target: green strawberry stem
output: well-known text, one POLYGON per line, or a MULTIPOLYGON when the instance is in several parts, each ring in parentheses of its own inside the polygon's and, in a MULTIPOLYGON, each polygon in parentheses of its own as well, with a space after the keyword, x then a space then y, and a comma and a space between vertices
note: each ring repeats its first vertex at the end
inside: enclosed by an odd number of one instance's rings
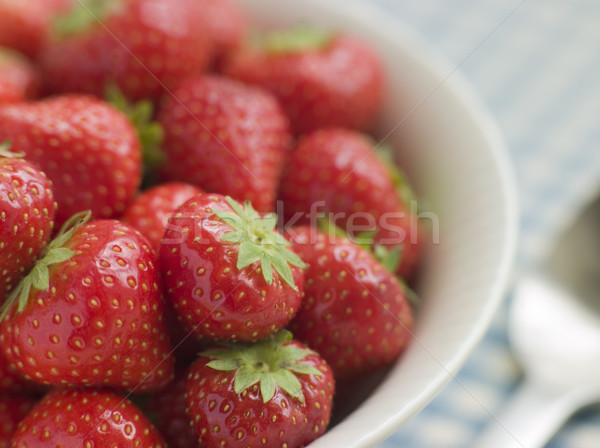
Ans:
POLYGON ((112 12, 119 6, 120 0, 77 0, 73 5, 70 10, 54 19, 53 24, 53 30, 61 37, 65 37, 81 33, 103 21, 112 12))
POLYGON ((157 122, 153 120, 154 116, 154 104, 149 100, 142 100, 132 104, 115 84, 109 84, 106 89, 106 100, 117 109, 126 115, 136 130, 142 149, 142 155, 144 163, 145 176, 152 176, 155 169, 163 164, 165 160, 165 155, 161 148, 164 138, 164 131, 161 125, 157 122))
POLYGON ((275 31, 260 35, 255 35, 252 40, 254 45, 273 55, 293 53, 298 53, 308 51, 320 51, 328 47, 333 39, 334 34, 328 31, 309 27, 305 25, 300 25, 281 31, 275 31))
POLYGON ((39 259, 29 273, 21 280, 17 286, 10 294, 2 307, 0 317, 1 322, 6 316, 6 315, 15 302, 17 302, 17 312, 21 313, 26 307, 32 287, 39 290, 48 290, 49 286, 49 266, 67 261, 76 254, 71 250, 62 246, 69 241, 77 229, 83 225, 91 218, 91 211, 85 211, 72 216, 68 221, 64 223, 58 235, 47 245, 39 259))
POLYGON ((25 153, 16 153, 11 151, 12 142, 9 140, 7 140, 1 143, 0 144, 0 157, 9 158, 20 158, 24 157, 25 153))
POLYGON ((223 348, 219 348, 206 351, 200 354, 214 359, 207 363, 208 367, 220 371, 235 371, 234 384, 234 390, 238 395, 255 384, 259 383, 262 400, 265 403, 272 399, 275 394, 277 386, 287 394, 303 404, 305 400, 301 385, 296 375, 301 374, 323 376, 321 372, 313 366, 301 360, 316 352, 293 345, 284 345, 292 340, 292 334, 286 330, 281 330, 276 334, 252 344, 232 343, 223 348))
POLYGON ((228 196, 226 200, 234 212, 218 210, 212 210, 218 218, 231 226, 234 230, 223 235, 220 239, 227 243, 239 245, 239 252, 237 262, 237 269, 242 269, 259 260, 264 280, 270 285, 273 281, 273 268, 282 279, 295 290, 298 290, 293 278, 290 266, 305 268, 306 264, 293 252, 287 248, 292 244, 274 229, 278 220, 276 215, 271 213, 261 217, 248 200, 243 206, 228 196))

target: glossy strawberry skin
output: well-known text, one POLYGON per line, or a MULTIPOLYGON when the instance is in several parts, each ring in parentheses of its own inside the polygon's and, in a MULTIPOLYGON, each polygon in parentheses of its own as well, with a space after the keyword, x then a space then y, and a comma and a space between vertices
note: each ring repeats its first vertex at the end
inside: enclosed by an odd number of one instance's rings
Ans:
POLYGON ((324 234, 308 227, 298 227, 289 232, 294 249, 309 266, 305 273, 305 298, 296 316, 289 326, 296 338, 321 354, 333 370, 337 379, 356 377, 394 362, 406 347, 412 334, 413 320, 412 310, 404 295, 404 291, 398 280, 374 259, 371 254, 344 238, 324 234))
POLYGON ((176 182, 160 184, 145 191, 135 198, 128 207, 121 219, 124 222, 128 223, 142 233, 148 240, 157 254, 160 247, 160 243, 166 228, 169 218, 176 208, 192 197, 203 193, 203 190, 192 185, 176 182))
POLYGON ((0 304, 4 301, 4 297, 15 287, 21 277, 30 269, 50 238, 52 232, 56 207, 51 183, 42 172, 25 160, 14 158, 0 158, 0 304))
POLYGON ((336 126, 364 130, 370 129, 381 106, 383 90, 383 72, 380 60, 371 48, 351 36, 340 35, 322 49, 289 52, 280 54, 273 54, 248 46, 243 47, 233 54, 224 65, 223 73, 234 78, 250 84, 260 85, 270 91, 278 98, 287 114, 296 134, 301 135, 321 128, 336 126))
POLYGON ((33 64, 19 54, 0 47, 0 104, 5 103, 14 103, 32 99, 36 97, 38 92, 40 82, 39 75, 33 64))
POLYGON ((192 198, 178 208, 169 221, 169 227, 164 236, 160 252, 160 267, 165 283, 167 298, 172 303, 179 318, 198 335, 208 339, 254 341, 262 338, 285 326, 292 318, 300 304, 303 281, 302 269, 295 267, 291 268, 293 279, 297 287, 297 292, 275 275, 272 285, 267 284, 260 270, 260 261, 241 269, 236 268, 240 245, 221 242, 222 235, 233 230, 228 224, 218 218, 212 210, 233 211, 222 195, 206 194, 192 198))
POLYGON ((0 395, 0 448, 9 448, 11 445, 11 439, 15 432, 19 423, 26 417, 37 401, 36 399, 28 396, 10 395, 0 395))
POLYGON ((121 215, 141 183, 141 149, 136 132, 125 115, 103 102, 91 97, 76 95, 66 95, 35 102, 0 106, 0 141, 10 139, 13 144, 12 151, 25 153, 26 158, 45 172, 53 184, 53 188, 58 207, 56 215, 56 226, 60 225, 77 212, 90 209, 95 218, 112 218, 121 215))
POLYGON ((84 92, 103 97, 108 83, 115 83, 128 98, 135 100, 146 98, 156 99, 165 94, 181 80, 205 72, 212 59, 212 42, 203 24, 206 20, 201 5, 194 0, 131 0, 121 2, 120 8, 102 19, 103 26, 96 25, 80 33, 57 40, 48 46, 40 57, 43 76, 47 82, 49 90, 55 92, 84 92))
MULTIPOLYGON (((211 359, 201 356, 188 370, 186 390, 188 414, 194 422, 194 428, 205 448, 217 448, 223 446, 257 446, 271 448, 284 446, 295 447, 306 446, 324 432, 329 422, 332 397, 334 393, 334 380, 331 370, 327 364, 318 354, 307 356, 304 361, 322 372, 322 376, 298 374, 305 400, 304 405, 287 395, 277 385, 274 397, 266 403, 263 402, 258 385, 252 386, 241 394, 236 394, 233 384, 234 373, 214 370, 206 365, 211 359)), ((297 347, 306 348, 302 344, 292 341, 297 347)))
POLYGON ((15 366, 10 364, 2 352, 0 355, 0 395, 13 394, 27 394, 36 393, 43 389, 39 384, 27 380, 22 377, 15 366))
POLYGON ((296 216, 301 219, 292 221, 298 224, 307 224, 311 221, 306 215, 318 204, 316 211, 330 213, 336 218, 335 224, 343 229, 352 237, 358 237, 360 233, 374 228, 378 230, 373 239, 388 248, 399 248, 401 252, 400 264, 396 272, 403 278, 410 278, 417 266, 423 243, 418 221, 411 215, 410 204, 405 204, 398 193, 387 168, 374 154, 374 143, 362 134, 354 131, 337 128, 319 130, 301 139, 289 159, 280 189, 280 198, 283 203, 283 218, 288 223, 296 216))
POLYGON ((45 396, 19 425, 12 442, 12 448, 35 447, 77 447, 75 446, 134 448, 140 447, 149 448, 167 448, 163 438, 137 407, 125 398, 115 393, 104 390, 66 389, 55 389, 45 396))
POLYGON ((214 76, 205 76, 184 81, 172 94, 175 99, 170 98, 159 113, 158 119, 165 129, 164 147, 167 158, 163 173, 165 178, 195 184, 209 191, 231 196, 240 201, 249 200, 259 212, 267 212, 273 209, 277 185, 291 141, 287 120, 274 97, 261 89, 246 86, 231 80, 214 76))
POLYGON ((83 386, 108 386, 120 389, 141 391, 157 389, 167 384, 173 377, 173 360, 164 322, 164 308, 155 256, 147 241, 136 231, 125 224, 110 220, 91 222, 79 228, 65 246, 76 253, 69 261, 50 266, 50 288, 46 291, 32 289, 25 309, 19 314, 14 305, 0 325, 0 342, 6 357, 26 378, 45 384, 83 386))
POLYGON ((191 425, 191 420, 188 416, 185 396, 187 375, 186 371, 182 369, 171 383, 167 387, 148 396, 146 400, 143 409, 147 414, 151 416, 157 428, 163 436, 168 444, 169 448, 193 448, 198 446, 198 437, 191 425))

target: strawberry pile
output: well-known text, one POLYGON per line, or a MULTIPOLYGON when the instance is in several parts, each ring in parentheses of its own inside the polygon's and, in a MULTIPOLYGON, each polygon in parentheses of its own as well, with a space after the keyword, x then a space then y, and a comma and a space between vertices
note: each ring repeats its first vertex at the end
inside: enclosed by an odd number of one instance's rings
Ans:
POLYGON ((37 0, 26 3, 0 0, 0 447, 234 447, 305 447, 325 432, 337 405, 362 381, 392 365, 408 345, 412 335, 414 294, 408 287, 418 267, 423 235, 414 194, 389 155, 371 136, 386 88, 382 65, 375 51, 361 40, 343 33, 301 27, 251 35, 249 23, 237 4, 229 0, 37 0))

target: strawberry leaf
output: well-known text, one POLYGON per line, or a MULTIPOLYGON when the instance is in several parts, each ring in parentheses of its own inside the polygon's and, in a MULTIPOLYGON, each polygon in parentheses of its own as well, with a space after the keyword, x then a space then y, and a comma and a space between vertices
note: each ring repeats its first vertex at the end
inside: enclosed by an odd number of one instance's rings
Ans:
POLYGON ((216 370, 223 371, 228 371, 237 370, 240 366, 239 362, 234 359, 219 359, 211 361, 206 365, 216 370))
POLYGON ((212 212, 222 221, 232 227, 232 231, 224 234, 221 238, 222 243, 239 244, 238 258, 236 264, 237 269, 242 269, 256 262, 260 261, 262 275, 266 283, 270 285, 274 279, 274 271, 287 284, 297 291, 290 266, 305 268, 305 263, 295 253, 287 248, 292 244, 280 234, 274 230, 277 223, 277 216, 273 214, 268 214, 263 217, 253 208, 250 202, 246 202, 243 207, 230 197, 225 198, 232 211, 213 209, 212 212))
POLYGON ((213 359, 205 365, 219 371, 235 371, 233 384, 235 393, 241 394, 250 387, 258 383, 263 402, 267 402, 272 399, 278 387, 285 393, 304 404, 304 397, 301 384, 296 374, 323 376, 323 373, 310 364, 302 361, 308 356, 314 354, 312 350, 299 347, 295 345, 287 345, 292 339, 291 333, 285 329, 253 344, 237 343, 229 343, 227 348, 218 348, 205 351, 200 355, 213 359))
POLYGON ((246 240, 241 242, 237 262, 237 269, 242 269, 260 260, 264 254, 262 250, 257 245, 250 241, 246 240))
MULTIPOLYGON (((282 390, 292 397, 296 399, 302 403, 304 403, 305 399, 303 394, 301 385, 297 377, 293 373, 288 370, 281 369, 272 373, 272 377, 282 390)), ((264 400, 264 394, 263 397, 264 400)))
POLYGON ((12 144, 11 140, 7 140, 1 143, 0 144, 0 157, 9 158, 20 158, 26 156, 24 155, 26 154, 21 152, 17 153, 11 151, 12 144))
POLYGON ((261 373, 257 371, 250 366, 244 365, 238 369, 234 381, 234 391, 238 394, 240 394, 248 388, 261 380, 261 373))
POLYGON ((72 237, 76 230, 86 223, 91 218, 91 212, 87 211, 76 214, 72 217, 64 224, 56 237, 48 244, 38 260, 29 273, 20 282, 7 298, 1 309, 0 322, 5 318, 8 312, 15 302, 17 302, 17 312, 20 313, 24 310, 29 300, 32 288, 39 290, 48 290, 50 279, 49 266, 62 263, 73 257, 76 254, 71 250, 62 246, 68 242, 72 237))
POLYGON ((260 375, 260 385, 261 395, 264 403, 268 403, 267 402, 272 399, 276 391, 276 382, 274 378, 274 374, 266 372, 260 375))

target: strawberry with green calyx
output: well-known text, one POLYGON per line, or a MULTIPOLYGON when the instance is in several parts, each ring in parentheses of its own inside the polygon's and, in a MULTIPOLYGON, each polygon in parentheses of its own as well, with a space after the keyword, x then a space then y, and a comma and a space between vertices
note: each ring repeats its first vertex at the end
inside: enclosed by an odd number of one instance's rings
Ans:
POLYGON ((117 393, 101 389, 62 389, 56 388, 43 397, 19 425, 12 441, 12 446, 20 448, 27 447, 34 448, 77 447, 162 448, 168 447, 163 438, 152 424, 132 402, 117 393))
POLYGON ((393 363, 406 347, 412 334, 413 318, 412 309, 405 297, 404 287, 396 277, 379 263, 370 252, 343 237, 324 233, 309 227, 298 227, 290 230, 288 235, 293 244, 294 249, 308 265, 305 275, 305 299, 289 327, 297 339, 320 353, 333 369, 337 379, 355 378, 393 363))
POLYGON ((11 103, 20 102, 33 99, 37 96, 40 82, 39 75, 37 68, 21 54, 5 48, 0 47, 0 103, 11 103))
MULTIPOLYGON (((400 266, 401 256, 401 251, 399 247, 387 247, 375 242, 376 230, 361 232, 357 237, 351 239, 352 242, 371 254, 388 272, 395 274, 400 266)), ((348 239, 349 235, 345 231, 338 227, 329 220, 323 219, 318 222, 318 229, 324 234, 341 238, 348 239)), ((404 279, 397 277, 404 290, 405 296, 409 303, 414 307, 419 306, 420 300, 417 294, 407 283, 404 279)))
POLYGON ((413 197, 405 182, 400 182, 400 172, 388 162, 384 162, 375 152, 376 144, 369 136, 351 130, 336 128, 318 130, 303 137, 292 152, 282 178, 279 195, 283 203, 283 218, 286 223, 299 217, 298 225, 311 223, 310 213, 314 210, 336 219, 335 224, 343 229, 353 238, 368 229, 376 229, 372 242, 389 250, 398 250, 400 259, 396 274, 405 279, 410 279, 417 267, 423 244, 424 236, 414 208, 413 197))
POLYGON ((34 166, 9 150, 11 146, 9 142, 0 143, 0 306, 6 295, 16 286, 20 279, 27 273, 50 239, 54 224, 54 218, 57 205, 55 201, 51 183, 44 173, 34 166))
POLYGON ((247 83, 261 86, 272 92, 280 101, 290 120, 296 134, 304 134, 321 128, 335 126, 364 130, 370 129, 381 107, 383 92, 383 68, 378 56, 369 46, 357 39, 343 34, 300 26, 254 38, 233 53, 224 64, 223 73, 247 83))
POLYGON ((334 382, 331 370, 325 361, 316 353, 292 339, 291 333, 283 331, 253 344, 231 344, 224 348, 217 348, 204 352, 188 371, 186 391, 188 414, 202 443, 206 448, 260 446, 269 448, 285 446, 294 447, 306 446, 324 432, 330 419, 332 397, 334 393, 334 382))
POLYGON ((0 329, 0 344, 8 361, 27 379, 50 385, 93 386, 107 386, 119 389, 145 391, 158 389, 172 380, 174 363, 164 321, 164 307, 155 255, 145 238, 132 228, 118 221, 102 220, 88 223, 89 213, 78 215, 68 221, 31 271, 15 289, 5 304, 0 329))
POLYGON ((185 80, 173 92, 173 97, 167 98, 157 118, 165 130, 165 141, 164 148, 167 159, 161 173, 166 180, 191 183, 208 191, 231 196, 237 200, 250 201, 259 212, 271 212, 274 208, 277 189, 285 159, 291 144, 291 137, 288 120, 275 97, 264 89, 248 86, 228 78, 216 76, 203 76, 185 80))
POLYGON ((255 341, 275 332, 286 325, 298 309, 302 296, 304 263, 290 248, 290 243, 274 229, 278 218, 273 214, 260 216, 248 201, 243 207, 231 198, 215 194, 206 194, 192 198, 177 209, 170 219, 161 245, 160 264, 169 300, 173 305, 179 318, 198 335, 211 339, 228 340, 255 341))
POLYGON ((213 44, 208 31, 202 25, 206 20, 202 5, 195 0, 88 0, 77 2, 70 16, 62 20, 55 31, 54 39, 46 47, 40 56, 40 63, 44 79, 52 92, 85 92, 101 97, 109 84, 116 84, 129 99, 136 100, 146 98, 157 100, 182 80, 206 71, 213 58, 213 44))
POLYGON ((74 95, 64 95, 33 102, 0 106, 0 140, 11 139, 13 143, 13 150, 24 153, 26 159, 43 170, 51 181, 58 206, 55 223, 60 226, 73 215, 84 210, 91 210, 94 218, 113 218, 122 214, 141 182, 141 149, 135 130, 125 115, 104 102, 88 96, 74 95))

